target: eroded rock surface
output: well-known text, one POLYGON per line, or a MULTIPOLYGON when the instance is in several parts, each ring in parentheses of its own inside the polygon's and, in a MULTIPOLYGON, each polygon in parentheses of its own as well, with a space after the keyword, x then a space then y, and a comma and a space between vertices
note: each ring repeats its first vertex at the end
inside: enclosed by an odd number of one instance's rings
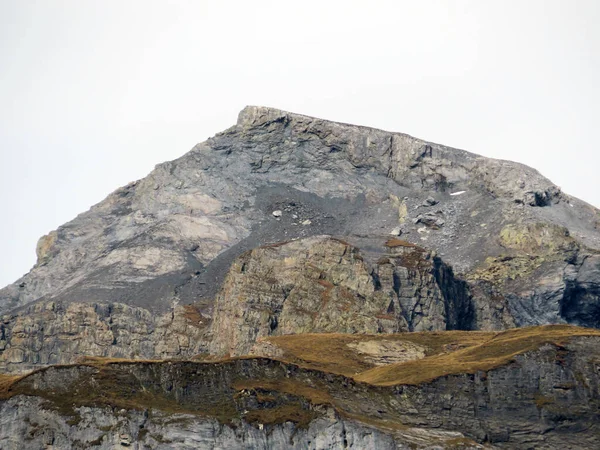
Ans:
MULTIPOLYGON (((158 165, 149 176, 119 189, 88 211, 39 240, 37 265, 21 279, 0 291, 0 310, 4 315, 0 360, 29 367, 35 361, 69 362, 78 354, 162 356, 205 351, 207 345, 218 352, 250 350, 252 339, 268 334, 322 330, 358 332, 440 329, 504 329, 516 326, 568 322, 591 327, 600 325, 599 286, 600 212, 565 194, 531 168, 514 163, 489 159, 400 134, 322 120, 263 107, 248 107, 240 113, 237 125, 196 146, 180 159, 158 165), (111 336, 89 338, 83 331, 77 351, 62 338, 56 341, 47 320, 61 322, 61 314, 48 313, 51 304, 83 311, 87 303, 96 311, 108 311, 113 304, 131 308, 121 320, 144 335, 144 329, 179 306, 192 304, 204 321, 210 322, 215 313, 215 298, 218 304, 212 344, 191 331, 192 341, 203 341, 186 347, 168 344, 168 351, 148 340, 112 339, 114 348, 105 347, 111 336), (248 282, 236 272, 249 251, 267 253, 261 246, 326 234, 343 240, 355 248, 348 254, 360 254, 364 262, 339 264, 333 254, 322 258, 320 270, 330 274, 344 266, 346 281, 326 277, 316 281, 305 267, 302 276, 289 276, 272 260, 273 277, 248 282), (415 273, 395 257, 380 263, 390 231, 424 250, 433 266, 415 273), (229 291, 252 295, 252 282, 262 294, 257 299, 272 297, 262 309, 236 312, 225 302, 239 302, 229 291), (224 331, 235 343, 222 344, 219 310, 241 320, 238 331, 224 331), (222 284, 233 264, 228 286, 222 284), (23 328, 28 338, 14 338, 23 328), (341 305, 346 295, 348 311, 341 305)), ((305 245, 289 243, 290 259, 302 259, 293 248, 305 245)), ((178 325, 164 336, 182 336, 178 325)), ((110 314, 100 313, 98 320, 110 322, 110 314)))
MULTIPOLYGON (((45 345, 55 355, 27 356, 42 346, 43 325, 46 306, 22 309, 33 302, 68 305, 89 303, 97 311, 110 309, 110 305, 126 305, 137 312, 126 317, 132 328, 145 329, 149 313, 154 322, 178 305, 194 304, 200 315, 210 322, 217 297, 217 310, 244 316, 237 332, 244 343, 220 344, 220 316, 212 326, 215 351, 248 351, 255 336, 311 330, 357 332, 439 329, 502 329, 523 325, 567 322, 596 327, 600 322, 598 267, 599 254, 598 211, 563 193, 533 169, 514 163, 489 159, 400 134, 332 122, 260 107, 247 107, 240 114, 237 125, 199 145, 178 160, 159 165, 148 177, 119 189, 98 205, 39 240, 37 265, 21 279, 0 291, 0 311, 5 313, 1 360, 28 363, 32 360, 69 362, 67 355, 85 352, 117 355, 133 353, 113 338, 116 348, 99 350, 104 338, 81 337, 81 352, 55 349, 52 343, 45 345), (271 293, 273 305, 265 304, 263 309, 232 313, 228 291, 250 294, 253 287, 222 286, 232 263, 230 282, 237 286, 238 256, 264 245, 318 235, 340 236, 366 259, 345 266, 347 281, 323 278, 315 284, 305 267, 303 275, 290 277, 272 261, 273 277, 255 281, 256 289, 271 293), (383 253, 381 245, 389 231, 432 252, 433 269, 421 270, 416 279, 403 264, 377 262, 383 253), (29 320, 32 337, 13 341, 11 329, 20 330, 29 320), (444 278, 466 279, 468 286, 444 282, 444 278), (348 297, 347 312, 341 305, 344 296, 348 297), (268 284, 277 279, 276 288, 268 284)), ((150 351, 152 344, 132 345, 144 357, 163 357, 165 350, 150 351)), ((342 267, 332 255, 322 260, 320 270, 327 274, 342 267)), ((167 354, 187 353, 171 345, 167 354)), ((290 255, 295 247, 305 245, 289 243, 290 255)), ((200 350, 204 344, 188 347, 200 350)))
POLYGON ((163 311, 170 308, 173 296, 187 301, 200 295, 214 296, 224 272, 235 256, 265 243, 318 234, 343 235, 383 234, 399 225, 416 240, 435 250, 460 272, 472 268, 500 249, 489 243, 506 222, 553 222, 566 227, 587 246, 598 248, 597 211, 564 193, 534 170, 515 163, 494 160, 428 142, 402 134, 330 122, 268 108, 248 107, 241 112, 237 125, 199 145, 178 160, 161 164, 147 177, 117 190, 101 203, 39 240, 38 263, 28 275, 1 291, 0 309, 5 312, 44 297, 56 297, 70 301, 113 301, 163 311), (444 224, 417 234, 420 225, 409 220, 434 213, 418 209, 433 202, 444 224), (281 217, 272 217, 272 211, 281 211, 281 217), (461 196, 450 195, 458 191, 466 191, 461 196))
POLYGON ((212 336, 210 351, 216 354, 243 355, 249 352, 257 339, 271 335, 323 332, 350 333, 390 333, 402 331, 461 329, 471 326, 472 306, 466 284, 455 279, 451 270, 430 252, 407 242, 396 239, 384 241, 379 259, 371 266, 357 248, 344 241, 325 236, 319 236, 275 245, 260 247, 244 254, 235 261, 216 300, 214 316, 211 328, 212 336))
POLYGON ((84 303, 41 302, 27 307, 16 315, 4 315, 0 324, 0 367, 3 372, 21 372, 48 365, 73 363, 86 356, 140 359, 190 358, 196 355, 207 352, 207 341, 205 337, 205 330, 209 320, 201 315, 193 306, 175 306, 172 310, 160 315, 154 315, 144 309, 117 303, 102 304, 84 303))
POLYGON ((373 364, 378 365, 383 365, 409 361, 420 359, 425 357, 425 347, 407 341, 402 342, 383 340, 373 340, 371 341, 360 341, 347 344, 350 347, 355 349, 361 354, 365 355, 367 360, 373 364))

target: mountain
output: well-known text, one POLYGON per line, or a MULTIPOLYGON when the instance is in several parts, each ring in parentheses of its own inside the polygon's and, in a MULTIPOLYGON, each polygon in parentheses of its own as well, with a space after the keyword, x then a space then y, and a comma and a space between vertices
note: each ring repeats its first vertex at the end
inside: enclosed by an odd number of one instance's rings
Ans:
POLYGON ((561 442, 580 448, 594 448, 600 391, 597 366, 600 319, 600 210, 566 194, 532 168, 512 162, 491 159, 396 133, 332 122, 264 107, 245 107, 234 126, 200 144, 179 159, 158 165, 147 177, 115 191, 103 201, 38 241, 36 266, 15 283, 0 290, 0 389, 3 395, 0 448, 20 448, 26 435, 31 448, 112 448, 116 445, 156 448, 284 448, 418 448, 502 446, 559 448, 561 442))

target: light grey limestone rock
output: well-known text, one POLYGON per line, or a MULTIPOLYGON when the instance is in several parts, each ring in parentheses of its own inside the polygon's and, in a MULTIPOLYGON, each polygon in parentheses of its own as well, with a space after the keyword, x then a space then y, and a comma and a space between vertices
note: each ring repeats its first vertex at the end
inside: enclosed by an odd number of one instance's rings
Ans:
MULTIPOLYGON (((77 421, 61 415, 55 410, 45 408, 43 401, 37 398, 20 396, 10 400, 0 406, 0 447, 6 450, 36 450, 43 449, 66 450, 86 449, 111 450, 118 448, 170 450, 225 449, 269 450, 274 449, 303 449, 310 450, 333 449, 379 450, 442 449, 445 441, 463 440, 464 436, 458 432, 412 428, 400 433, 391 433, 337 417, 324 417, 314 420, 307 429, 298 429, 291 422, 271 427, 253 426, 241 421, 233 427, 220 424, 215 420, 188 414, 167 414, 157 411, 124 410, 116 412, 109 408, 79 407, 77 421)), ((460 447, 466 449, 484 449, 472 441, 460 447)))
POLYGON ((29 306, 16 315, 4 315, 0 324, 0 369, 4 372, 23 372, 47 365, 73 363, 87 356, 135 359, 166 359, 189 358, 207 351, 208 342, 205 337, 205 331, 210 319, 203 316, 193 307, 175 305, 170 311, 156 315, 145 309, 118 303, 101 304, 85 303, 41 302, 29 306))

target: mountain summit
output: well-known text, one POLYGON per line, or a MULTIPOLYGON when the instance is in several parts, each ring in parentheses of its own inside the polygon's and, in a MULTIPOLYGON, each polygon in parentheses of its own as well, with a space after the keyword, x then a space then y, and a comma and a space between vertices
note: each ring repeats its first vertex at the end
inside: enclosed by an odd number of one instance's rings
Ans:
MULTIPOLYGON (((116 190, 96 206, 38 240, 36 264, 28 274, 0 291, 0 367, 13 394, 6 393, 3 409, 59 399, 42 393, 57 390, 56 369, 70 380, 83 380, 88 371, 108 377, 84 388, 99 397, 80 398, 78 381, 67 382, 65 395, 78 399, 72 412, 82 421, 90 408, 110 405, 132 411, 128 419, 129 428, 143 417, 138 412, 153 409, 193 415, 200 428, 227 420, 244 420, 238 439, 232 429, 199 432, 212 445, 238 445, 246 438, 257 446, 267 438, 262 426, 270 424, 280 440, 274 446, 295 438, 298 448, 310 447, 311 431, 318 434, 327 416, 332 430, 326 445, 337 449, 351 434, 360 448, 371 428, 378 448, 404 448, 402 445, 425 446, 463 437, 475 449, 478 442, 506 442, 515 438, 518 446, 545 438, 551 447, 567 437, 559 432, 540 438, 544 426, 561 427, 548 404, 565 404, 555 393, 509 369, 515 357, 538 381, 550 377, 575 396, 584 396, 585 409, 570 414, 573 422, 589 428, 570 443, 587 446, 597 431, 591 413, 599 397, 586 394, 581 380, 572 375, 575 365, 598 383, 598 373, 585 367, 599 338, 596 331, 566 326, 567 324, 600 329, 600 210, 562 192, 558 187, 527 165, 492 159, 401 134, 342 124, 265 107, 247 106, 239 114, 237 124, 205 141, 175 161, 160 164, 145 178, 116 190), (517 395, 485 400, 478 387, 486 373, 504 389, 510 380, 528 385, 522 389, 528 401, 523 417, 510 421, 506 412, 471 413, 475 396, 482 403, 478 407, 518 408, 517 395), (218 378, 227 420, 213 410, 203 410, 188 395, 210 395, 208 390, 178 391, 174 398, 157 371, 176 383, 188 383, 195 372, 205 379, 218 378), (155 397, 167 395, 158 406, 137 398, 123 404, 124 392, 110 400, 115 379, 135 384, 132 391, 147 390, 155 397), (444 394, 460 385, 462 400, 448 408, 457 408, 457 416, 444 415, 445 405, 428 406, 425 397, 444 394), (436 371, 431 358, 462 361, 453 372, 436 371), (565 344, 564 373, 547 364, 547 358, 562 358, 557 346, 565 344), (417 413, 398 412, 402 410, 395 402, 400 394, 417 413), (330 362, 304 349, 314 346, 332 354, 330 362), (416 370, 435 375, 420 378, 408 373, 409 364, 421 364, 416 370), (88 364, 46 369, 47 366, 80 363, 86 357, 88 364), (159 359, 180 360, 177 366, 163 366, 159 359), (290 422, 305 430, 290 437, 290 422), (338 386, 354 386, 345 400, 338 386), (243 419, 243 411, 257 411, 253 419, 243 419), (132 361, 155 360, 151 365, 135 365, 132 361), (118 358, 119 364, 89 358, 118 358), (396 386, 363 391, 363 386, 396 386), (16 374, 43 369, 21 379, 16 374), (506 336, 500 349, 494 336, 506 336), (189 362, 193 358, 227 363, 189 362), (414 427, 424 427, 421 442, 414 427), (525 326, 556 326, 513 330, 525 326)), ((114 444, 114 438, 96 436, 101 424, 78 425, 98 446, 114 444)), ((60 409, 44 429, 68 443, 70 433, 54 430, 66 413, 60 409)), ((127 437, 157 448, 159 440, 127 430, 127 437)), ((117 420, 105 410, 106 420, 116 430, 117 420)), ((185 433, 175 425, 172 434, 185 433)))

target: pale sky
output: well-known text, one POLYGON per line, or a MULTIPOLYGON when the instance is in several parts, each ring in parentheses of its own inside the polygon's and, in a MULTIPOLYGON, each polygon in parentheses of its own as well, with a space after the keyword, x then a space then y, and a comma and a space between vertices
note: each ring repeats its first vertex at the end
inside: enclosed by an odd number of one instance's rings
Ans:
POLYGON ((181 156, 199 142, 234 124, 238 113, 246 104, 263 105, 333 120, 396 131, 492 157, 518 161, 533 166, 569 193, 600 207, 600 160, 597 133, 600 117, 600 0, 400 1, 287 1, 0 0, 0 287, 16 280, 34 265, 36 239, 88 209, 118 187, 149 174, 155 164, 181 156))

